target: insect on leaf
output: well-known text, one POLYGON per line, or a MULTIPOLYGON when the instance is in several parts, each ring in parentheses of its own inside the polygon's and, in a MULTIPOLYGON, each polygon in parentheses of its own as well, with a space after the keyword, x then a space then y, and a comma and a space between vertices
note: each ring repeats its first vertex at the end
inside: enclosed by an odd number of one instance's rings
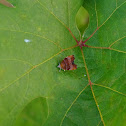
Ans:
POLYGON ((0 5, 0 126, 126 126, 126 15, 126 0, 7 0, 10 2, 14 1, 16 6, 15 10, 0 5), (75 56, 75 63, 77 66, 77 70, 66 70, 66 68, 59 72, 58 64, 62 62, 65 58, 69 59, 70 63, 74 64, 73 60, 75 56), (90 16, 90 21, 84 24, 80 22, 85 14, 87 14, 87 20, 90 16), (81 43, 79 39, 80 37, 78 30, 79 29, 81 36, 84 32, 84 37, 81 43), (81 50, 80 45, 84 45, 81 50), (85 8, 89 11, 87 12, 84 8, 85 8))

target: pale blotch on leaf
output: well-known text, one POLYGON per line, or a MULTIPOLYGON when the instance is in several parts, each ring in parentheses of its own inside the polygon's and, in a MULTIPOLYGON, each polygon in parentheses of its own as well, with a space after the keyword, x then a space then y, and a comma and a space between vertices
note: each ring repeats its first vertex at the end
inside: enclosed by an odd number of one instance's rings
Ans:
POLYGON ((24 42, 28 43, 32 41, 28 39, 24 39, 24 42))
POLYGON ((76 22, 76 25, 80 33, 81 38, 81 40, 83 36, 84 38, 84 33, 87 27, 88 27, 89 21, 89 14, 85 8, 81 6, 76 15, 76 20, 75 18, 76 22))

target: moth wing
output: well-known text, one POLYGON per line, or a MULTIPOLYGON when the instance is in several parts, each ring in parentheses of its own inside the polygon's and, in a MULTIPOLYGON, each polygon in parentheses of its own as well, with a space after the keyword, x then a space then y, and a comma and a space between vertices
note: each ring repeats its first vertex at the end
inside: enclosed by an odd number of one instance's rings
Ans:
POLYGON ((77 65, 75 64, 73 64, 73 70, 77 69, 77 65))
POLYGON ((68 58, 64 58, 64 60, 62 60, 61 65, 60 63, 61 69, 65 70, 69 70, 70 68, 68 60, 68 58))
POLYGON ((63 60, 65 65, 65 70, 69 70, 70 68, 70 63, 67 57, 63 60))
POLYGON ((74 62, 75 57, 73 56, 75 55, 71 55, 65 58, 71 59, 71 63, 74 62))
POLYGON ((71 65, 69 70, 76 70, 77 69, 77 65, 75 64, 73 64, 71 65))

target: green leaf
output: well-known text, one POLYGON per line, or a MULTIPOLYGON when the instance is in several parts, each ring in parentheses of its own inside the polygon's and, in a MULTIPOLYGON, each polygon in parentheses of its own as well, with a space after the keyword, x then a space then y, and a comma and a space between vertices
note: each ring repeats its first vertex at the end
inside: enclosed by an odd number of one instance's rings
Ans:
POLYGON ((48 116, 48 106, 45 98, 38 98, 36 99, 35 99, 27 105, 16 120, 14 126, 21 126, 19 125, 26 126, 30 126, 28 125, 33 126, 38 126, 43 125, 46 120, 48 116))
POLYGON ((83 36, 84 32, 88 26, 89 22, 89 14, 85 8, 81 6, 76 15, 76 23, 77 27, 80 32, 81 38, 83 36))
POLYGON ((126 77, 125 68, 126 70, 126 34, 125 30, 126 26, 126 15, 125 17, 126 9, 126 4, 125 0, 105 0, 90 1, 88 0, 16 0, 18 1, 8 0, 9 2, 14 4, 17 8, 8 8, 0 4, 0 16, 1 14, 0 23, 0 126, 13 126, 17 125, 20 126, 25 125, 30 126, 35 124, 38 126, 86 126, 125 126, 126 122, 126 77), (90 16, 90 22, 88 28, 87 28, 82 42, 87 45, 81 49, 76 43, 75 38, 79 41, 80 37, 76 24, 75 18, 78 11, 82 6, 87 10, 90 16), (75 64, 77 64, 77 69, 72 71, 59 71, 58 65, 63 59, 70 55, 74 55, 75 59, 75 64), (26 122, 24 115, 28 117, 26 122))

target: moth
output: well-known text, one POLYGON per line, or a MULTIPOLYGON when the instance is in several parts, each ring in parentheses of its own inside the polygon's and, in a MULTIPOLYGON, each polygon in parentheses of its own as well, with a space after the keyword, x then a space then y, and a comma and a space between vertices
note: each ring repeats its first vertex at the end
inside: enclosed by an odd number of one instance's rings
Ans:
POLYGON ((68 56, 62 60, 62 61, 57 67, 61 69, 59 70, 63 69, 64 71, 67 70, 76 70, 77 69, 77 65, 75 64, 74 63, 74 58, 75 60, 74 55, 69 55, 71 56, 68 56))

